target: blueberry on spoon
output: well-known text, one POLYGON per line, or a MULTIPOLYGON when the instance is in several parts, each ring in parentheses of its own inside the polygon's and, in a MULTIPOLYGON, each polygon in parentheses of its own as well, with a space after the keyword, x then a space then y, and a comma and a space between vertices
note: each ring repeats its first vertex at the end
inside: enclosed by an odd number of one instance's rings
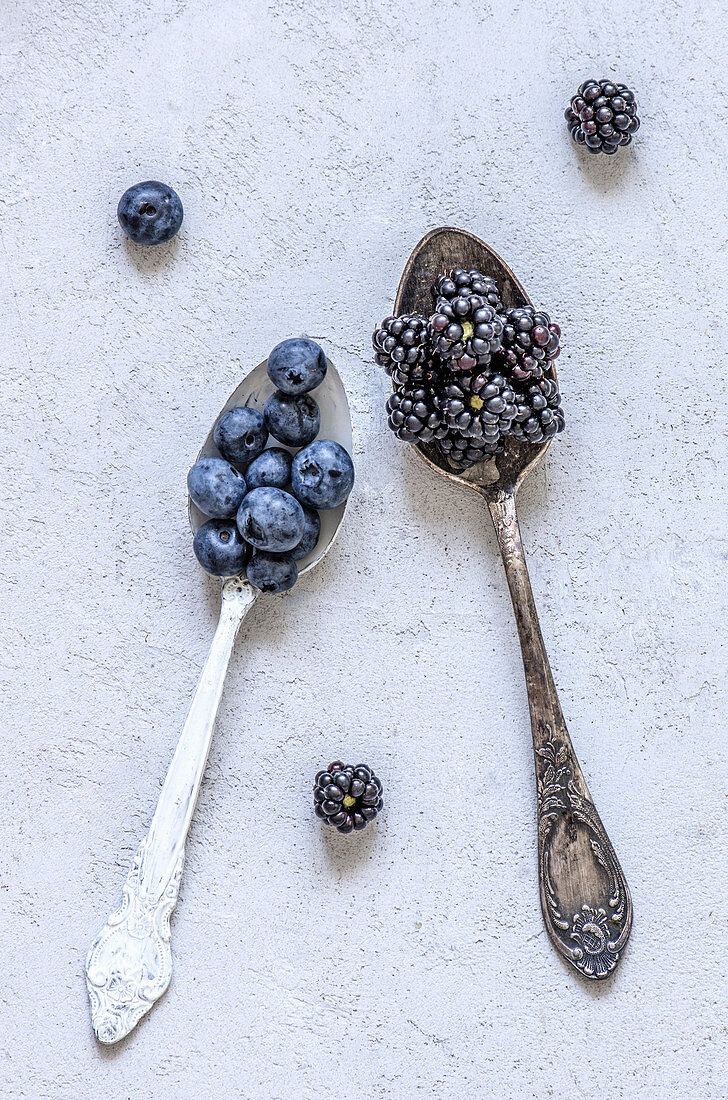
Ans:
POLYGON ((265 421, 270 434, 280 442, 293 447, 302 447, 312 442, 320 430, 320 411, 317 403, 310 394, 292 395, 277 390, 267 401, 264 408, 265 421))
POLYGON ((304 533, 305 521, 302 506, 292 495, 278 488, 263 486, 250 491, 244 499, 237 515, 238 528, 245 541, 257 548, 277 553, 282 553, 292 549, 298 545, 304 533))
POLYGON ((354 467, 350 456, 340 444, 331 440, 317 440, 297 453, 292 464, 291 481, 292 491, 300 502, 311 507, 325 510, 335 508, 348 497, 354 482, 354 467))
POLYGON ((271 351, 267 363, 267 368, 269 376, 278 389, 287 394, 296 395, 307 393, 321 384, 326 376, 327 362, 322 348, 315 342, 307 338, 294 338, 282 341, 271 351))
POLYGON ((274 447, 266 450, 253 461, 247 468, 245 474, 245 479, 250 490, 263 486, 269 486, 284 489, 290 482, 291 465, 292 457, 289 451, 274 447))
POLYGON ((247 492, 246 478, 237 469, 224 459, 215 457, 199 458, 187 474, 187 485, 189 496, 202 513, 213 518, 227 518, 235 516, 247 492))
POLYGON ((289 590, 294 586, 298 578, 298 568, 291 554, 276 554, 261 550, 255 550, 247 568, 246 575, 248 582, 262 592, 269 594, 278 594, 289 590))
POLYGON ((242 572, 250 554, 250 548, 243 539, 233 519, 211 519, 199 528, 193 539, 193 550, 201 566, 210 574, 223 577, 237 576, 242 572))
POLYGON ((230 462, 246 465, 264 451, 268 437, 268 432, 263 415, 256 409, 246 406, 230 408, 220 416, 214 428, 214 442, 221 455, 230 462))

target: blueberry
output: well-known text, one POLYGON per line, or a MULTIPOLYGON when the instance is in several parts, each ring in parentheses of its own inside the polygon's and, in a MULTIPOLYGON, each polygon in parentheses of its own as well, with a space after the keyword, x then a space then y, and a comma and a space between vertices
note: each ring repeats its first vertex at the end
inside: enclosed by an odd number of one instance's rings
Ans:
POLYGON ((214 430, 214 442, 223 457, 234 463, 247 464, 257 457, 264 450, 268 436, 263 415, 258 411, 249 407, 235 407, 222 414, 218 420, 214 430))
POLYGON ((198 460, 189 471, 187 477, 187 486, 189 494, 194 503, 205 515, 216 518, 223 518, 235 516, 247 491, 246 478, 223 458, 207 457, 198 460))
POLYGON ((126 233, 134 243, 146 245, 157 245, 171 239, 180 229, 183 218, 183 208, 180 198, 172 188, 158 181, 147 181, 134 185, 125 191, 118 204, 117 212, 118 220, 126 233))
POLYGON ((263 550, 255 550, 247 568, 247 580, 262 592, 274 594, 287 591, 296 583, 298 576, 298 568, 291 555, 270 553, 263 550))
POLYGON ((292 446, 304 446, 314 440, 320 428, 320 411, 317 403, 309 394, 289 395, 278 390, 267 401, 264 408, 265 421, 271 435, 280 442, 292 446))
POLYGON ((303 535, 299 543, 290 552, 290 556, 296 561, 300 560, 312 551, 318 541, 320 534, 321 523, 319 513, 314 509, 303 507, 304 519, 305 523, 303 535))
POLYGON ((298 545, 304 533, 305 521, 303 510, 300 504, 291 494, 274 487, 263 486, 253 489, 244 499, 237 516, 238 529, 245 540, 255 547, 277 553, 281 553, 292 549, 298 545))
POLYGON ((348 497, 354 482, 354 468, 351 458, 341 445, 331 440, 317 440, 299 452, 292 461, 291 483, 292 491, 302 504, 321 509, 331 509, 342 503, 348 497))
POLYGON ((289 452, 280 448, 271 448, 266 450, 247 467, 245 477, 249 490, 263 486, 269 486, 283 489, 289 484, 292 457, 289 452))
POLYGON ((318 344, 308 338, 296 338, 286 340, 278 344, 270 353, 267 364, 268 374, 278 389, 287 394, 298 395, 308 392, 321 384, 326 374, 327 366, 325 354, 318 344))
POLYGON ((211 519, 200 527, 194 537, 193 550, 199 562, 207 572, 217 576, 233 576, 242 573, 248 559, 250 549, 241 536, 234 520, 226 519, 211 519))

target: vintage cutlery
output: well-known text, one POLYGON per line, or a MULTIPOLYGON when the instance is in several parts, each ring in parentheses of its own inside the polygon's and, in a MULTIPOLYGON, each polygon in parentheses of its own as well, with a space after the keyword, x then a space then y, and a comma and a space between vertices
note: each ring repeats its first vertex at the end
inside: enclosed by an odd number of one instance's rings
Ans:
MULTIPOLYGON (((219 623, 179 741, 170 764, 148 835, 140 844, 125 883, 121 907, 112 914, 92 945, 87 958, 86 973, 94 1031, 101 1042, 111 1045, 126 1036, 165 991, 171 978, 170 917, 176 903, 184 860, 184 848, 206 763, 227 669, 239 627, 258 595, 242 576, 224 580, 219 623)), ((329 361, 326 377, 315 393, 321 414, 320 437, 334 439, 352 454, 351 416, 345 391, 337 371, 329 361)), ((241 404, 261 408, 275 388, 269 380, 265 361, 253 370, 231 396, 222 411, 241 404)), ((299 562, 299 575, 316 565, 331 547, 345 514, 346 503, 321 514, 321 538, 312 553, 299 562)), ((205 518, 190 501, 188 518, 195 533, 205 518)), ((217 455, 211 430, 198 457, 217 455)))
MULTIPOLYGON (((516 617, 522 652, 530 709, 537 784, 538 858, 541 904, 547 930, 555 947, 585 978, 606 979, 616 968, 631 931, 632 901, 620 864, 594 805, 571 744, 555 688, 533 599, 516 512, 516 493, 523 479, 545 455, 549 442, 538 445, 520 444, 510 439, 503 454, 467 470, 456 472, 433 443, 418 444, 417 450, 430 467, 454 482, 477 491, 488 504, 502 555, 516 617)), ((453 228, 439 228, 427 234, 416 247, 403 271, 395 302, 394 315, 418 313, 428 317, 432 310, 431 288, 436 276, 454 267, 475 268, 496 280, 506 307, 531 304, 522 286, 501 258, 477 237, 453 228)))

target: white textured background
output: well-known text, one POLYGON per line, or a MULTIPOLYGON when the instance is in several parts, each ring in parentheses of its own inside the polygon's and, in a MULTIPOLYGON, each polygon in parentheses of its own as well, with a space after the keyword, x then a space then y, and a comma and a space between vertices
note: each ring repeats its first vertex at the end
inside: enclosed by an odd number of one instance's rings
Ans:
POLYGON ((304 1100, 340 1097, 724 1099, 728 1072, 726 745, 726 181, 726 9, 717 2, 484 4, 377 0, 298 2, 27 0, 3 6, 2 230, 3 686, 0 882, 0 1091, 3 1097, 304 1100), (389 310, 402 265, 424 230, 449 222, 473 230, 497 248, 565 331, 560 371, 569 428, 521 494, 522 523, 543 627, 576 750, 634 892, 634 933, 615 980, 589 988, 553 952, 543 928, 537 894, 533 776, 526 694, 509 599, 488 516, 475 496, 440 481, 387 433, 381 410, 388 382, 371 361, 369 331, 389 310), (261 600, 241 635, 194 824, 173 932, 175 971, 170 992, 125 1044, 100 1050, 91 1033, 82 965, 89 941, 119 896, 127 865, 147 825, 215 624, 217 589, 195 565, 185 518, 185 473, 215 415, 242 375, 281 338, 304 331, 320 340, 343 374, 355 417, 357 485, 341 541, 325 563, 284 599, 261 600), (572 147, 561 112, 587 75, 612 75, 637 89, 643 126, 632 149, 593 160, 572 147), (387 787, 387 813, 361 836, 325 835, 310 810, 310 783, 317 768, 337 756, 372 761, 387 787), (128 244, 115 221, 116 201, 127 185, 154 176, 178 188, 187 213, 180 237, 152 252, 128 244))

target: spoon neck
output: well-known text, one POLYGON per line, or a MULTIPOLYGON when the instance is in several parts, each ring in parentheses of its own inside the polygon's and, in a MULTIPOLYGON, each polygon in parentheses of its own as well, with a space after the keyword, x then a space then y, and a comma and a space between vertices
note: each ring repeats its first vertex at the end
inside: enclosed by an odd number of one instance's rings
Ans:
POLYGON ((163 785, 144 851, 139 872, 139 891, 142 898, 156 901, 161 897, 171 881, 183 852, 187 833, 195 806, 207 759, 226 674, 238 630, 247 612, 255 602, 256 592, 240 578, 229 578, 223 583, 220 619, 186 721, 163 785))
POLYGON ((538 618, 525 557, 516 508, 516 488, 512 487, 486 496, 502 557, 512 600, 523 658, 531 716, 535 748, 547 743, 555 733, 566 734, 565 726, 538 618))

